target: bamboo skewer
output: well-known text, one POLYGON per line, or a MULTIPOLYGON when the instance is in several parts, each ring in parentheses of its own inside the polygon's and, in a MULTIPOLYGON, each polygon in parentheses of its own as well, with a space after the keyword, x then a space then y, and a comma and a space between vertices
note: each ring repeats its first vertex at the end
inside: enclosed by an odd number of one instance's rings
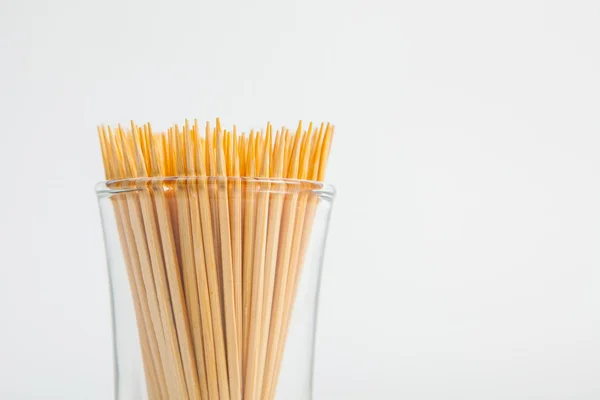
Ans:
MULTIPOLYGON (((265 390, 265 375, 268 343, 269 341, 269 328, 271 323, 275 286, 277 255, 279 243, 284 197, 284 185, 280 184, 273 184, 273 192, 270 196, 270 201, 268 222, 265 267, 265 271, 262 318, 262 324, 260 329, 259 358, 259 371, 258 375, 260 380, 259 394, 265 390)), ((275 146, 274 159, 274 167, 272 176, 275 178, 282 178, 283 174, 284 157, 284 143, 282 143, 282 138, 278 135, 275 146)))
POLYGON ((238 349, 240 360, 240 373, 242 373, 241 366, 241 362, 243 347, 243 297, 242 293, 243 267, 243 252, 242 205, 242 189, 240 177, 240 167, 238 153, 237 133, 234 125, 233 139, 230 143, 228 158, 233 161, 232 163, 229 175, 234 177, 233 181, 230 186, 231 193, 229 198, 231 204, 230 211, 232 251, 235 311, 237 334, 238 349))
POLYGON ((221 239, 224 303, 223 303, 225 318, 230 394, 231 400, 237 400, 241 399, 241 372, 239 356, 238 337, 236 324, 235 295, 233 264, 230 227, 228 197, 228 187, 226 177, 225 153, 222 144, 222 133, 217 122, 216 165, 217 177, 222 178, 217 181, 217 193, 221 239))
MULTIPOLYGON (((210 177, 209 181, 208 189, 210 205, 210 212, 212 228, 212 237, 214 244, 214 249, 215 265, 220 267, 222 261, 220 248, 221 248, 219 229, 219 214, 217 194, 217 182, 215 178, 217 174, 216 167, 216 129, 210 129, 210 125, 207 123, 207 135, 206 133, 207 144, 205 148, 207 151, 206 158, 208 161, 208 173, 210 177)), ((223 309, 224 296, 223 287, 223 272, 221 268, 217 268, 216 271, 218 282, 220 289, 220 300, 221 308, 223 309)), ((222 327, 224 333, 225 331, 225 319, 222 317, 222 327)))
POLYGON ((194 181, 189 183, 188 187, 190 202, 190 213, 192 224, 192 232, 195 257, 195 267, 197 274, 197 285, 199 294, 200 308, 200 312, 202 323, 202 332, 204 344, 205 363, 206 373, 208 384, 209 399, 214 400, 219 400, 219 390, 217 374, 217 364, 215 348, 215 342, 213 330, 213 320, 211 312, 211 297, 209 289, 205 259, 202 228, 200 218, 199 199, 197 185, 194 181))
MULTIPOLYGON (((243 284, 242 282, 243 307, 243 376, 246 377, 247 369, 249 346, 250 318, 252 295, 252 286, 254 250, 254 235, 256 219, 255 214, 256 209, 255 202, 256 195, 254 189, 256 184, 252 182, 246 182, 247 189, 245 202, 243 256, 243 284)), ((255 176, 255 168, 254 157, 256 145, 254 132, 251 132, 248 143, 246 161, 246 170, 249 176, 255 176)))
MULTIPOLYGON (((211 306, 212 322, 214 334, 216 359, 220 398, 226 400, 230 399, 229 392, 228 375, 224 339, 220 290, 215 252, 215 246, 212 231, 211 201, 209 195, 209 186, 206 179, 199 179, 199 203, 205 254, 206 260, 206 267, 209 289, 211 306)), ((206 154, 210 153, 210 149, 205 151, 198 151, 199 158, 200 176, 206 176, 206 154)), ((210 147, 210 143, 208 140, 205 147, 210 147)))
POLYGON ((271 400, 274 396, 302 269, 308 250, 319 197, 310 191, 311 183, 288 183, 278 178, 322 180, 334 130, 329 124, 313 131, 312 123, 304 131, 301 122, 294 134, 283 128, 274 134, 270 123, 264 133, 251 131, 249 136, 222 129, 218 118, 214 129, 208 123, 203 137, 195 120, 191 127, 187 120, 182 128, 176 125, 165 133, 154 133, 149 123, 139 128, 132 121, 130 131, 98 128, 107 179, 134 179, 132 189, 112 199, 134 305, 149 399, 218 400, 271 400))
MULTIPOLYGON (((175 191, 179 232, 179 251, 181 263, 183 287, 185 295, 185 301, 191 333, 192 342, 198 371, 201 395, 203 399, 208 399, 208 384, 206 374, 205 358, 202 334, 202 326, 200 312, 199 296, 197 284, 195 255, 191 228, 190 205, 188 194, 187 179, 181 178, 176 181, 175 191)), ((187 162, 180 156, 177 160, 177 170, 178 176, 184 176, 188 173, 187 162)), ((185 149, 185 142, 187 135, 187 126, 183 135, 177 135, 177 144, 180 149, 185 149)), ((185 154, 184 150, 180 150, 179 154, 185 154)))
MULTIPOLYGON (((265 245, 267 237, 267 230, 269 199, 269 191, 262 190, 257 194, 256 223, 253 264, 252 269, 252 296, 249 325, 248 354, 248 362, 245 377, 245 397, 253 399, 258 397, 263 381, 259 382, 259 357, 256 349, 260 342, 260 332, 262 316, 262 309, 264 279, 265 251, 265 245)), ((267 129, 267 137, 260 151, 262 155, 261 160, 261 175, 266 175, 270 168, 270 131, 267 129)), ((269 186, 267 182, 262 182, 261 185, 269 186)))

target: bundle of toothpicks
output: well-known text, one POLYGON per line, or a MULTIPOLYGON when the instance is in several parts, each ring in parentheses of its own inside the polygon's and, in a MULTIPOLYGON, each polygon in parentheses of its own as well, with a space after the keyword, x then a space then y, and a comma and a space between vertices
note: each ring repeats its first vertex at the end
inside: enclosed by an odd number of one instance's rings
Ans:
POLYGON ((297 288, 309 241, 318 200, 301 191, 289 190, 285 180, 323 181, 334 128, 329 124, 303 126, 302 121, 292 132, 284 127, 275 131, 269 123, 264 130, 238 133, 234 125, 231 130, 223 129, 218 119, 214 127, 209 122, 201 129, 196 121, 174 126, 163 132, 154 132, 150 124, 98 128, 106 177, 112 187, 118 188, 125 180, 140 190, 125 191, 112 199, 135 310, 148 395, 149 399, 270 400, 274 398, 297 288))

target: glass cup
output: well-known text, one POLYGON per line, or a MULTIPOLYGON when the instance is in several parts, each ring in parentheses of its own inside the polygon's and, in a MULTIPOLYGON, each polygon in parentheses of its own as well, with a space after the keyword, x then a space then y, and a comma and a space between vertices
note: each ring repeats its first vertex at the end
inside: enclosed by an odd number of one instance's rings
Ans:
POLYGON ((161 399, 256 400, 312 400, 312 384, 315 329, 323 255, 334 193, 332 186, 317 182, 296 180, 217 177, 171 177, 167 178, 142 178, 103 182, 96 187, 101 212, 110 281, 115 359, 115 400, 161 399))

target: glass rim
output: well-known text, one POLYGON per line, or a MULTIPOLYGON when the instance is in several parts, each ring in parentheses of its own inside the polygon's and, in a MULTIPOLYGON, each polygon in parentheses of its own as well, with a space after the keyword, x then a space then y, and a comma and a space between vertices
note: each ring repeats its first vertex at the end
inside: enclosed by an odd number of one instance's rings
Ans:
POLYGON ((164 177, 143 177, 108 180, 98 182, 95 186, 96 195, 107 195, 138 191, 142 189, 138 184, 174 182, 187 180, 194 181, 206 180, 215 181, 225 179, 229 181, 239 181, 244 182, 278 184, 295 185, 298 189, 292 193, 313 193, 323 197, 334 198, 336 194, 336 188, 332 185, 321 181, 281 178, 247 177, 223 176, 168 176, 164 177))

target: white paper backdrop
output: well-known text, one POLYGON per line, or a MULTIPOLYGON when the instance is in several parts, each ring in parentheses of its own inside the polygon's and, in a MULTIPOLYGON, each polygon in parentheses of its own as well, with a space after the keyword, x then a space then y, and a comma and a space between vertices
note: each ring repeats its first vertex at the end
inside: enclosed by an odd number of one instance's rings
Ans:
POLYGON ((325 267, 317 348, 316 399, 592 400, 600 398, 600 157, 600 3, 596 1, 357 1, 339 0, 196 2, 3 0, 0 4, 0 242, 0 399, 109 399, 112 392, 109 302, 101 227, 92 185, 103 177, 94 126, 104 123, 151 120, 158 127, 189 117, 220 118, 243 127, 297 122, 297 118, 334 121, 337 130, 327 179, 338 188, 325 267))

